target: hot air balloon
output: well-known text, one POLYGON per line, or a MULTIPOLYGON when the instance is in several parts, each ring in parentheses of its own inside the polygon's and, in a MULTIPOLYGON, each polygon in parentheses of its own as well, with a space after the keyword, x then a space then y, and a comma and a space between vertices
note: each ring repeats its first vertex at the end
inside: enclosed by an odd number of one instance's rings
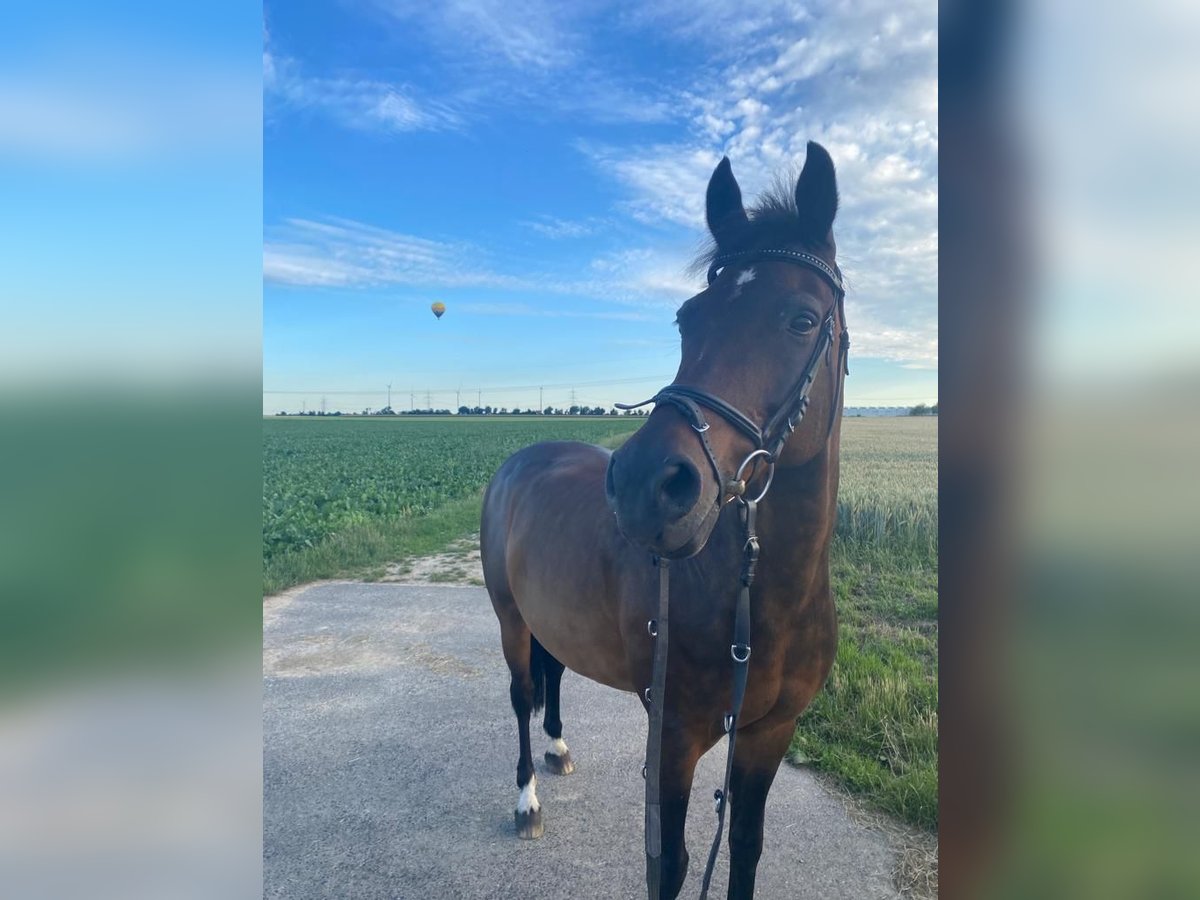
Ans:
POLYGON ((439 301, 433 303, 430 307, 435 316, 439 319, 444 315, 446 309, 445 304, 439 301))

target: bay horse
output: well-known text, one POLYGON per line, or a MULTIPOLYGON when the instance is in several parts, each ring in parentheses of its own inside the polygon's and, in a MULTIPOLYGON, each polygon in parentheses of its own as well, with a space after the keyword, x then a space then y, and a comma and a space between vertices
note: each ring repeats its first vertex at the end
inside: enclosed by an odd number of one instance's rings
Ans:
POLYGON ((729 899, 751 898, 762 848, 765 800, 801 713, 824 684, 835 657, 837 628, 829 574, 829 551, 836 517, 842 389, 848 343, 832 229, 839 199, 833 162, 824 148, 812 141, 796 184, 780 183, 747 212, 727 157, 717 166, 707 187, 706 216, 714 244, 704 258, 710 285, 678 309, 682 358, 675 381, 655 397, 655 407, 640 429, 616 452, 577 442, 543 442, 518 451, 502 465, 486 489, 481 522, 481 550, 486 586, 499 622, 519 735, 515 829, 525 839, 544 833, 530 740, 530 716, 544 705, 547 771, 566 775, 575 768, 561 730, 559 695, 564 667, 612 688, 637 693, 654 721, 647 687, 652 681, 660 587, 652 559, 670 563, 671 639, 666 656, 658 777, 660 858, 647 860, 650 900, 677 897, 689 866, 684 827, 696 761, 723 736, 734 695, 730 645, 748 539, 734 497, 764 493, 757 510, 758 558, 748 593, 753 652, 740 713, 736 718, 727 797, 731 806, 729 899))

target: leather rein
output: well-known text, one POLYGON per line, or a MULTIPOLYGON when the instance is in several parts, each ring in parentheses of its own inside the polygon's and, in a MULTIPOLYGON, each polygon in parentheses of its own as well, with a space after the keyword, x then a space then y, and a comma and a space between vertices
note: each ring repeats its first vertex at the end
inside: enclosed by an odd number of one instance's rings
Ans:
MULTIPOLYGON (((830 365, 836 386, 825 440, 833 431, 841 400, 842 374, 848 374, 849 335, 844 326, 844 285, 840 270, 816 256, 802 251, 764 249, 717 255, 707 271, 710 286, 725 266, 760 260, 778 260, 800 265, 821 274, 833 288, 837 299, 823 321, 820 336, 801 375, 781 405, 762 427, 719 396, 698 388, 672 383, 650 399, 637 404, 615 404, 624 411, 652 404, 669 404, 678 409, 698 436, 718 483, 717 510, 731 500, 737 501, 745 540, 730 655, 733 663, 731 706, 722 723, 728 739, 723 787, 714 792, 717 827, 704 872, 700 900, 707 900, 712 875, 723 834, 735 751, 737 725, 746 690, 750 655, 750 594, 760 549, 756 531, 757 504, 767 496, 783 446, 803 419, 809 404, 809 394, 823 356, 830 365), (709 426, 703 407, 715 413, 749 438, 756 448, 746 457, 732 478, 725 479, 707 437, 709 426), (747 497, 747 485, 760 459, 767 463, 767 479, 757 497, 747 497), (836 315, 843 324, 838 343, 839 371, 831 367, 836 315)), ((643 693, 650 709, 646 761, 643 772, 646 783, 645 836, 649 900, 660 900, 662 877, 661 769, 669 620, 669 560, 654 557, 660 575, 658 615, 647 623, 648 634, 655 641, 651 685, 643 693)))

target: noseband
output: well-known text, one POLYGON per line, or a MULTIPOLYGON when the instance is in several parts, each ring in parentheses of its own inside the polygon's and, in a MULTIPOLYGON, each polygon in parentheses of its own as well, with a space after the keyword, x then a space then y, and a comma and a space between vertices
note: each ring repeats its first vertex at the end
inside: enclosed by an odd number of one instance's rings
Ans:
MULTIPOLYGON (((809 403, 809 394, 823 355, 828 359, 834 342, 835 310, 844 324, 844 284, 840 270, 812 254, 786 249, 763 249, 718 255, 710 265, 707 276, 709 285, 713 284, 722 269, 732 264, 768 260, 784 261, 807 268, 821 275, 833 288, 837 300, 822 322, 819 339, 802 373, 779 408, 761 428, 736 407, 709 391, 687 385, 673 384, 666 386, 650 399, 636 404, 616 404, 618 409, 629 410, 652 404, 669 404, 680 410, 700 439, 719 485, 717 505, 723 505, 726 496, 741 497, 746 489, 744 477, 748 468, 762 458, 769 466, 768 481, 758 499, 764 497, 785 442, 804 418, 809 403), (716 413, 750 440, 755 448, 731 479, 724 478, 706 434, 710 426, 701 407, 716 413)), ((843 327, 839 339, 838 357, 841 370, 848 375, 849 332, 843 327)), ((835 377, 835 393, 827 432, 832 431, 841 397, 841 380, 835 377)))

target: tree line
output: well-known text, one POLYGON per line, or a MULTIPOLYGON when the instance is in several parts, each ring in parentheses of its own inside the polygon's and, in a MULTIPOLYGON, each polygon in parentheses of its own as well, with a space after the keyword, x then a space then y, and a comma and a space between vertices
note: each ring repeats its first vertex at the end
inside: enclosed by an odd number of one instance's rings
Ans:
POLYGON ((456 413, 447 408, 438 409, 428 408, 396 411, 389 407, 376 410, 365 409, 360 413, 353 413, 314 411, 295 412, 279 411, 276 416, 332 417, 351 416, 355 417, 368 416, 511 416, 517 415, 568 416, 628 416, 643 417, 648 414, 644 409, 621 411, 614 408, 606 409, 600 406, 591 407, 574 405, 566 409, 547 406, 544 410, 485 406, 470 407, 463 405, 458 408, 456 413))

